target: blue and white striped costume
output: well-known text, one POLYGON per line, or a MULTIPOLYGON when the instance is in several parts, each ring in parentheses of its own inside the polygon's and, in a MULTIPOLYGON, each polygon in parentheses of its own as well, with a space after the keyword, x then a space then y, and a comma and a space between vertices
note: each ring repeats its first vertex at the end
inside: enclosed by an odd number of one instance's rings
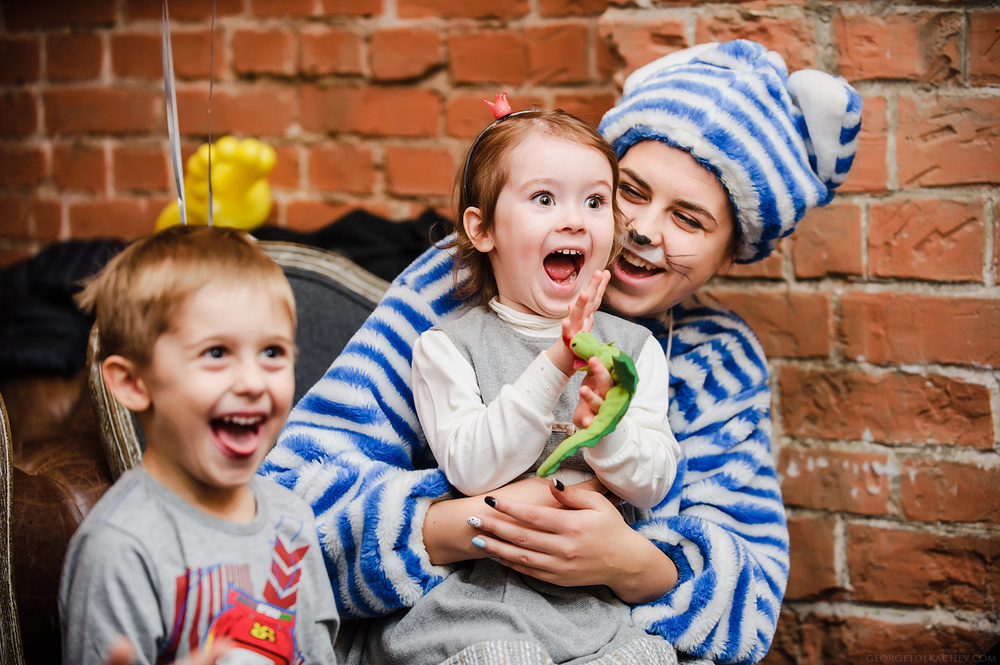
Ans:
MULTIPOLYGON (((759 661, 766 653, 773 637, 788 574, 788 533, 771 447, 770 394, 767 368, 759 342, 744 321, 722 307, 694 300, 675 307, 670 363, 670 424, 683 450, 676 481, 666 500, 657 509, 643 511, 634 527, 670 556, 680 572, 677 586, 657 601, 633 607, 633 619, 649 632, 663 636, 680 651, 722 662, 747 663, 759 661)), ((277 444, 261 467, 261 473, 298 493, 311 504, 342 618, 376 617, 411 605, 452 570, 430 564, 421 540, 422 520, 430 503, 451 496, 451 489, 426 446, 414 412, 410 386, 411 346, 421 332, 458 314, 460 305, 451 295, 454 281, 450 254, 431 248, 395 280, 378 307, 325 374, 294 408, 277 444)), ((666 324, 650 319, 642 322, 668 347, 666 324)))

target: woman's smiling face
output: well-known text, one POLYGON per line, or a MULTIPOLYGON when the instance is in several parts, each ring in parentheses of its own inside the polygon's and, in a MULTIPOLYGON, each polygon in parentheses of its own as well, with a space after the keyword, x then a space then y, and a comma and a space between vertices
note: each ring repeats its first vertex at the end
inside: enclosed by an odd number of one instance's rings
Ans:
POLYGON ((619 205, 641 244, 631 241, 614 267, 604 301, 606 305, 619 314, 634 317, 653 316, 685 300, 716 274, 725 274, 731 266, 734 245, 735 217, 728 195, 714 174, 699 164, 687 152, 658 141, 648 140, 632 146, 620 160, 621 178, 618 194, 619 205))

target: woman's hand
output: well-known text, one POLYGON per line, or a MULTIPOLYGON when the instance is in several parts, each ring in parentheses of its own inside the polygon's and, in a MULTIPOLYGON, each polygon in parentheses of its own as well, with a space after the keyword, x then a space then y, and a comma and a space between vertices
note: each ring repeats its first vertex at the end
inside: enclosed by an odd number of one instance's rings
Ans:
POLYGON ((672 561, 653 544, 626 524, 614 505, 600 492, 578 485, 563 487, 560 482, 549 483, 550 496, 558 505, 525 502, 498 492, 491 495, 492 501, 485 501, 493 510, 480 510, 474 516, 478 521, 478 545, 491 558, 526 575, 561 586, 607 585, 625 602, 636 604, 655 600, 673 588, 677 580, 677 570, 672 561))
MULTIPOLYGON (((439 501, 430 506, 424 520, 422 530, 424 545, 432 564, 441 565, 479 558, 486 558, 487 553, 473 545, 471 540, 481 532, 469 521, 472 516, 483 516, 495 521, 508 521, 513 523, 513 518, 492 509, 484 501, 485 495, 469 497, 462 497, 439 501)), ((546 480, 536 477, 530 477, 509 484, 490 493, 491 497, 512 499, 524 504, 548 508, 552 510, 565 510, 563 504, 555 499, 546 480)), ((604 492, 604 487, 595 478, 577 485, 595 492, 604 492)))

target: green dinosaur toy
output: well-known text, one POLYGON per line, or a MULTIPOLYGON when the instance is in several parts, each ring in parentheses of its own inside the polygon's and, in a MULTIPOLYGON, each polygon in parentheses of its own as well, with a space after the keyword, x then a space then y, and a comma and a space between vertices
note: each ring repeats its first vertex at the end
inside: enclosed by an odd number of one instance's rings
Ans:
POLYGON ((594 419, 589 426, 578 431, 562 441, 537 470, 537 476, 545 477, 556 471, 564 460, 575 453, 579 448, 593 446, 604 436, 613 431, 627 410, 635 391, 638 380, 634 363, 630 357, 610 343, 606 344, 599 343, 589 332, 581 331, 570 340, 570 348, 583 362, 583 368, 588 369, 586 362, 595 355, 609 371, 614 384, 608 391, 594 419))

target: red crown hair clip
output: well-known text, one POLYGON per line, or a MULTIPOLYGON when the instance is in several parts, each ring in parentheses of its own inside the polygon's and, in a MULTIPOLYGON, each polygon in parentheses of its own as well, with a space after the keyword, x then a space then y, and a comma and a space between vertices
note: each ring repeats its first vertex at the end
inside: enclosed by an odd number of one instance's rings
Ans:
POLYGON ((504 92, 495 95, 495 102, 491 102, 488 100, 482 100, 489 106, 493 113, 495 120, 498 120, 511 114, 512 110, 507 98, 507 91, 502 91, 504 92))

